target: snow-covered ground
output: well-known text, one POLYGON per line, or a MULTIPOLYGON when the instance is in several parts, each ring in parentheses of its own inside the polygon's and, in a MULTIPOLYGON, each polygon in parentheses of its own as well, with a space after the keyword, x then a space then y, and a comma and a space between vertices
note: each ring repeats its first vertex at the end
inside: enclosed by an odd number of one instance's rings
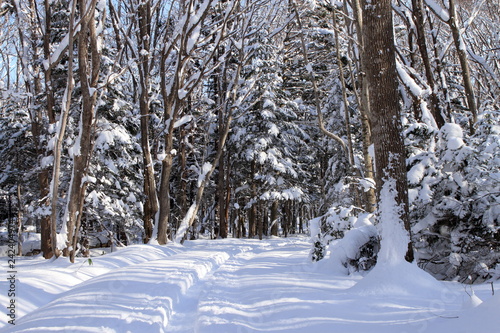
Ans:
MULTIPOLYGON (((492 297, 491 285, 468 287, 455 283, 436 281, 413 265, 401 263, 392 267, 377 266, 368 276, 348 276, 334 273, 327 259, 317 263, 308 263, 309 241, 304 237, 276 238, 261 241, 232 239, 188 242, 183 246, 171 244, 166 246, 142 245, 131 246, 110 254, 92 258, 92 266, 86 258, 73 265, 63 258, 49 262, 39 258, 24 258, 16 260, 16 325, 9 324, 7 315, 0 316, 0 332, 183 332, 334 332, 338 333, 365 332, 397 333, 410 332, 498 332, 500 325, 500 291, 492 297)), ((7 296, 10 282, 3 278, 0 283, 1 290, 0 301, 4 310, 12 298, 7 296)), ((0 258, 6 273, 7 258, 0 258)))

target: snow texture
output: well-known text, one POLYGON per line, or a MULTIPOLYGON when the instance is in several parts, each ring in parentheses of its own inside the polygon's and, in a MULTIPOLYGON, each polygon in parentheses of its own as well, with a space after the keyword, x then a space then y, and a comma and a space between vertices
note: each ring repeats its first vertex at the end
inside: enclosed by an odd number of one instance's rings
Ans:
MULTIPOLYGON (((498 313, 500 295, 491 296, 490 285, 474 286, 474 299, 460 284, 452 282, 438 282, 414 265, 401 262, 392 268, 382 265, 366 276, 337 274, 321 262, 308 263, 309 241, 306 237, 294 237, 286 239, 242 240, 235 239, 187 241, 184 246, 133 245, 103 256, 95 252, 90 266, 88 258, 77 258, 75 265, 62 258, 48 262, 39 257, 19 260, 17 266, 20 278, 17 282, 16 308, 17 314, 15 326, 7 323, 8 316, 0 316, 1 332, 176 332, 180 333, 197 332, 341 332, 345 333, 364 332, 380 333, 423 332, 476 332, 478 328, 485 332, 496 332, 500 324, 498 313)), ((0 293, 2 305, 8 302, 6 293, 0 293)), ((8 281, 4 278, 0 283, 2 289, 6 291, 8 281)))

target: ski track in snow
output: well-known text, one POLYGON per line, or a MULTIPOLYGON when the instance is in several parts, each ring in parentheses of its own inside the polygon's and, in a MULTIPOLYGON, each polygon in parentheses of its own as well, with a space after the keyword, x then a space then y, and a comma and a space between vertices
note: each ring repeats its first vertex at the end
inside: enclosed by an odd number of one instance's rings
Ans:
MULTIPOLYGON (((183 246, 173 244, 165 247, 146 245, 131 246, 109 255, 93 258, 94 265, 90 266, 81 258, 81 264, 71 265, 63 258, 50 262, 25 260, 19 264, 18 299, 18 318, 15 326, 6 323, 6 318, 1 318, 0 332, 129 332, 133 333, 166 332, 186 333, 191 332, 337 332, 341 333, 364 332, 396 333, 423 332, 470 332, 467 328, 499 328, 500 320, 494 314, 500 304, 500 296, 488 297, 488 286, 475 287, 478 295, 487 301, 467 312, 463 309, 467 302, 463 287, 457 284, 440 282, 443 286, 442 292, 425 290, 425 275, 405 284, 400 277, 380 276, 386 283, 378 283, 376 274, 362 282, 363 288, 352 289, 363 277, 333 274, 326 264, 307 262, 311 244, 303 237, 293 237, 288 239, 246 240, 231 239, 216 241, 200 241, 188 242, 183 246), (409 289, 411 295, 406 294, 399 289, 409 289), (396 292, 387 292, 394 284, 396 292)), ((1 304, 7 304, 6 295, 0 295, 1 304)), ((6 282, 0 281, 0 286, 5 291, 6 282)), ((410 275, 414 268, 408 267, 410 275)))

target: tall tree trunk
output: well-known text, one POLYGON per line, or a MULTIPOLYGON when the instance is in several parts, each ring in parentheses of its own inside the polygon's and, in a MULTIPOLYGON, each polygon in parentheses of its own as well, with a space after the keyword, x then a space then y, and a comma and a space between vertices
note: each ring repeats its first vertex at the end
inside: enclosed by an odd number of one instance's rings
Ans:
MULTIPOLYGON (((372 132, 374 141, 376 166, 376 178, 379 214, 384 213, 384 209, 394 209, 381 206, 381 191, 385 184, 391 180, 395 180, 395 196, 396 204, 399 208, 398 214, 399 222, 409 235, 410 231, 406 163, 405 151, 404 147, 398 91, 398 76, 396 68, 395 48, 393 30, 393 22, 391 0, 380 0, 375 3, 369 0, 362 0, 364 26, 363 30, 364 44, 363 52, 368 84, 370 103, 372 132)), ((413 261, 413 250, 410 240, 405 257, 408 262, 413 261)))
POLYGON ((263 239, 264 219, 264 211, 263 206, 265 206, 261 200, 259 200, 257 204, 257 234, 259 238, 259 240, 262 240, 263 239))
POLYGON ((467 103, 472 116, 470 123, 470 133, 474 134, 474 126, 477 121, 477 116, 478 114, 475 96, 470 71, 467 54, 467 49, 464 41, 461 35, 457 13, 455 0, 449 0, 449 11, 450 17, 448 23, 452 32, 454 43, 456 48, 460 63, 467 103))
MULTIPOLYGON (((196 1, 192 0, 186 3, 180 10, 185 10, 186 19, 179 35, 171 36, 166 32, 164 38, 164 47, 161 54, 160 65, 161 87, 161 93, 163 101, 164 113, 164 120, 167 125, 164 136, 164 144, 165 156, 162 162, 162 167, 159 192, 158 196, 159 200, 159 209, 156 218, 156 225, 157 233, 156 238, 159 244, 166 244, 168 238, 170 214, 171 209, 170 204, 171 197, 170 190, 170 180, 173 164, 173 159, 174 155, 173 148, 174 126, 183 106, 184 100, 201 80, 204 76, 199 73, 196 79, 192 79, 189 83, 186 81, 188 73, 189 64, 192 58, 191 34, 194 28, 201 25, 204 21, 209 12, 208 7, 203 9, 196 8, 196 1), (167 68, 167 62, 171 61, 171 56, 175 49, 175 66, 172 75, 167 68), (181 88, 186 92, 185 96, 179 97, 179 93, 181 88), (178 39, 178 43, 170 42, 170 38, 174 40, 178 39), (167 79, 172 76, 171 80, 167 79), (201 11, 196 13, 198 9, 201 11)), ((206 68, 200 68, 196 70, 203 72, 206 68)), ((213 56, 214 52, 208 54, 213 56)), ((215 49, 219 46, 215 44, 215 49)))
POLYGON ((23 255, 22 247, 23 241, 22 225, 23 226, 22 222, 23 214, 23 207, 21 193, 21 186, 19 183, 17 186, 17 218, 18 226, 17 224, 18 247, 17 252, 19 256, 23 255))
MULTIPOLYGON (((35 58, 39 56, 39 42, 37 33, 40 29, 36 28, 38 24, 35 14, 38 10, 35 1, 29 0, 29 13, 21 10, 18 6, 18 2, 13 2, 18 22, 19 36, 22 47, 21 65, 23 70, 26 91, 28 96, 28 101, 31 124, 31 130, 35 149, 40 161, 47 155, 46 146, 43 141, 47 131, 44 127, 43 115, 43 109, 40 105, 35 106, 35 97, 42 93, 41 80, 41 66, 37 62, 33 61, 33 72, 30 73, 27 61, 31 58, 35 58), (30 32, 31 50, 33 56, 28 55, 28 43, 25 37, 26 32, 30 32), (22 28, 28 23, 31 28, 26 30, 22 28)), ((53 256, 51 241, 50 215, 45 213, 40 217, 41 237, 41 249, 45 258, 48 259, 53 256)), ((40 206, 46 208, 49 204, 49 167, 41 165, 38 174, 38 183, 40 194, 40 206)), ((55 122, 53 109, 54 101, 50 79, 50 66, 45 72, 45 84, 47 105, 46 108, 50 125, 55 122)), ((46 59, 50 58, 48 40, 50 33, 50 12, 45 16, 48 16, 43 37, 44 41, 44 55, 46 59)), ((45 7, 49 6, 46 2, 45 7)))
MULTIPOLYGON (((359 47, 361 48, 361 52, 359 52, 359 70, 361 74, 360 92, 360 96, 357 96, 357 100, 359 107, 362 128, 363 144, 362 143, 363 158, 365 166, 364 174, 366 179, 374 179, 374 168, 372 158, 369 152, 369 148, 372 143, 372 136, 370 120, 370 106, 368 86, 368 81, 366 75, 366 70, 364 67, 365 62, 363 59, 364 55, 362 51, 364 46, 363 29, 363 14, 361 9, 360 0, 353 0, 353 9, 356 27, 356 35, 359 47)), ((371 214, 375 211, 376 203, 376 198, 375 189, 371 187, 365 190, 365 205, 364 209, 371 214)))
POLYGON ((441 90, 445 100, 445 109, 443 110, 444 116, 443 118, 448 118, 451 122, 452 109, 445 75, 443 71, 443 66, 442 62, 440 58, 440 53, 438 47, 438 30, 435 26, 433 22, 434 17, 432 16, 430 12, 427 12, 428 23, 430 28, 432 41, 433 61, 436 70, 436 74, 440 83, 438 86, 438 90, 441 90))
POLYGON ((97 87, 100 70, 100 51, 98 46, 95 16, 96 0, 78 0, 79 9, 87 9, 82 14, 80 21, 80 31, 78 39, 78 71, 80 80, 82 99, 82 107, 80 121, 80 132, 75 144, 73 155, 73 171, 68 202, 65 214, 67 218, 67 243, 65 251, 69 254, 71 262, 74 262, 78 241, 86 190, 88 182, 84 178, 88 175, 90 160, 92 155, 95 130, 94 128, 95 110, 97 95, 97 87))
MULTIPOLYGON (((226 215, 227 208, 226 207, 226 195, 225 164, 224 147, 220 147, 224 142, 224 130, 225 124, 224 113, 224 109, 220 108, 218 116, 218 126, 219 130, 218 149, 222 151, 221 159, 219 159, 218 170, 217 193, 218 202, 217 203, 218 207, 217 212, 218 212, 219 226, 219 236, 222 238, 227 238, 228 234, 228 225, 226 215)), ((223 95, 222 91, 216 95, 220 96, 223 95)), ((217 104, 222 106, 222 103, 217 104)))
MULTIPOLYGON (((56 121, 54 110, 54 94, 52 84, 52 65, 49 63, 44 72, 46 104, 46 110, 50 125, 54 125, 56 121)), ((41 217, 41 248, 44 258, 47 259, 51 258, 54 254, 52 250, 51 238, 50 215, 45 215, 41 217)), ((45 26, 43 38, 43 42, 44 58, 48 60, 50 56, 51 13, 51 8, 49 0, 44 0, 45 16, 45 26)), ((46 206, 50 205, 49 195, 50 191, 50 184, 49 179, 50 175, 49 171, 49 167, 42 167, 38 176, 41 198, 42 198, 41 205, 46 206)), ((46 149, 40 152, 46 156, 54 153, 46 149)))
POLYGON ((138 4, 138 11, 139 27, 138 32, 139 50, 137 50, 139 57, 139 61, 138 65, 140 78, 140 89, 139 104, 141 116, 140 118, 141 136, 141 143, 143 162, 143 168, 144 206, 143 219, 144 231, 143 241, 147 244, 153 235, 153 222, 155 215, 158 210, 158 200, 157 196, 153 162, 151 152, 149 138, 150 100, 149 96, 150 90, 150 57, 149 53, 150 49, 151 29, 151 1, 145 1, 138 4))
POLYGON ((188 143, 187 132, 185 128, 182 128, 180 135, 181 138, 180 143, 179 168, 180 169, 179 176, 179 192, 178 196, 179 214, 177 221, 176 229, 177 231, 180 225, 180 220, 187 212, 188 199, 188 195, 187 166, 187 145, 188 143))
POLYGON ((250 184, 251 190, 251 200, 254 201, 251 206, 249 210, 249 223, 248 238, 252 238, 256 235, 257 229, 257 203, 256 201, 257 193, 255 181, 256 167, 256 163, 255 159, 251 161, 251 169, 250 167, 251 173, 251 186, 250 184))
POLYGON ((422 0, 412 0, 412 6, 415 26, 417 34, 417 42, 418 46, 424 66, 427 82, 431 90, 429 98, 430 98, 430 108, 433 116, 439 129, 446 123, 440 110, 439 101, 436 92, 436 87, 431 65, 426 42, 425 29, 423 11, 423 4, 422 0))
POLYGON ((74 82, 73 68, 74 58, 72 50, 73 50, 75 26, 76 1, 73 1, 70 15, 68 36, 68 75, 67 82, 61 105, 61 114, 56 127, 54 153, 53 173, 51 183, 50 198, 51 202, 51 239, 52 251, 57 258, 60 254, 60 251, 57 245, 57 209, 59 186, 60 169, 62 152, 62 144, 64 139, 71 103, 71 99, 75 83, 74 82))

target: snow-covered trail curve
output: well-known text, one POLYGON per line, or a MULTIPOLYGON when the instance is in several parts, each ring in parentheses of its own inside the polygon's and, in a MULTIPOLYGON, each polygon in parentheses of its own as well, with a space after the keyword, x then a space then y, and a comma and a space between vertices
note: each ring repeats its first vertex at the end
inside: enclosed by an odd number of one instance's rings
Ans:
POLYGON ((223 264, 198 288, 191 290, 191 299, 187 305, 177 310, 167 328, 167 332, 258 332, 263 331, 312 332, 316 324, 322 325, 329 321, 316 311, 319 305, 329 303, 324 294, 346 289, 356 283, 351 279, 338 279, 334 281, 328 276, 317 271, 317 266, 309 263, 307 259, 310 248, 309 242, 302 238, 289 238, 291 239, 245 240, 245 244, 251 246, 251 250, 247 250, 235 255, 223 264))

